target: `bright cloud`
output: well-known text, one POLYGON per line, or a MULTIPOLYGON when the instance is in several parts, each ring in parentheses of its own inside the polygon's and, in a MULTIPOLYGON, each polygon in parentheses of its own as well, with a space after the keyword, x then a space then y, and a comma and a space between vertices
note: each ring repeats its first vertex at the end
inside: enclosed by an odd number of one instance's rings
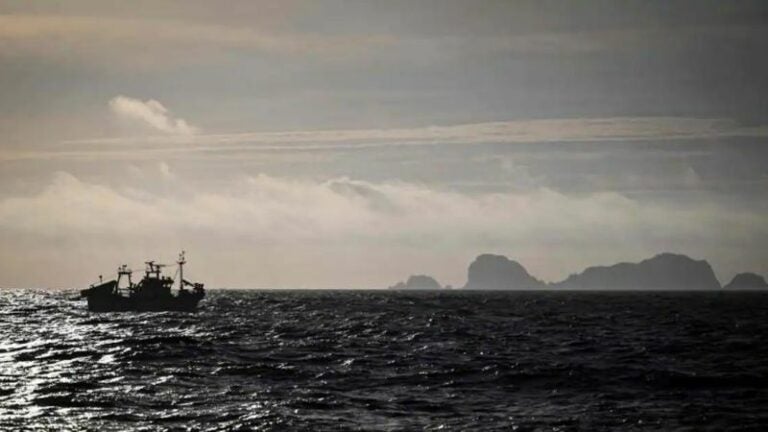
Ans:
POLYGON ((208 268, 209 275, 236 286, 336 286, 384 284, 406 276, 408 272, 432 270, 441 280, 461 285, 466 263, 474 253, 493 251, 507 253, 527 264, 535 274, 551 280, 596 262, 614 262, 618 256, 638 258, 664 250, 693 253, 704 259, 708 251, 721 251, 728 243, 743 248, 745 254, 756 240, 768 238, 768 225, 762 216, 748 213, 734 214, 727 209, 704 204, 686 208, 642 205, 613 192, 570 197, 545 188, 525 193, 495 193, 470 195, 406 183, 374 183, 341 178, 322 181, 277 178, 264 175, 234 179, 214 190, 185 189, 184 181, 166 183, 163 188, 144 189, 116 188, 85 182, 67 173, 58 173, 50 184, 38 194, 0 200, 0 226, 5 235, 21 236, 26 242, 45 241, 76 243, 78 249, 101 254, 102 244, 110 244, 111 252, 122 251, 131 256, 156 244, 158 248, 191 247, 202 259, 219 260, 235 252, 246 267, 208 268), (371 257, 384 257, 389 267, 371 268, 371 257), (301 272, 292 267, 291 260, 301 262, 301 272), (263 263, 256 274, 253 269, 257 262, 263 263))
POLYGON ((199 132, 199 128, 191 125, 183 119, 172 117, 168 109, 159 102, 152 99, 145 101, 121 95, 109 100, 110 109, 118 116, 140 122, 144 125, 161 132, 174 135, 182 135, 186 136, 193 135, 199 132))

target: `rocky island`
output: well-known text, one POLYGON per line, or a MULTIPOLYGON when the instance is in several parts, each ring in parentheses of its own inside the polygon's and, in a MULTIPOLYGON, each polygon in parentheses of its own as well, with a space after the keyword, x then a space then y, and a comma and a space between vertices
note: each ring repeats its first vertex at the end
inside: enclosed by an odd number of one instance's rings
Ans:
POLYGON ((488 290, 532 290, 544 288, 546 284, 530 275, 522 265, 501 255, 484 254, 477 257, 470 265, 468 271, 468 279, 464 289, 488 290))
POLYGON ((722 288, 730 290, 743 290, 764 289, 768 288, 768 284, 763 276, 753 273, 747 272, 738 274, 726 285, 722 288))
POLYGON ((619 289, 632 290, 701 290, 720 289, 721 287, 709 263, 704 260, 696 260, 684 255, 668 253, 662 253, 638 263, 620 263, 609 266, 603 266, 589 267, 581 273, 572 275, 563 281, 549 285, 557 289, 572 289, 605 290, 619 289))
POLYGON ((444 288, 431 276, 423 275, 413 275, 408 278, 406 282, 399 282, 392 286, 388 287, 388 289, 395 290, 439 290, 444 288))
MULTIPOLYGON (((718 290, 722 288, 734 290, 768 289, 768 282, 760 275, 753 273, 742 273, 737 275, 723 288, 707 260, 697 260, 682 254, 668 253, 661 253, 637 263, 623 262, 611 265, 589 267, 558 282, 544 282, 531 275, 521 264, 502 255, 490 254, 482 254, 476 257, 467 269, 467 281, 463 288, 467 290, 540 290, 544 289, 563 290, 718 290)), ((394 290, 437 290, 450 288, 441 286, 433 277, 421 274, 411 276, 404 282, 400 282, 388 288, 394 290)))
MULTIPOLYGON (((600 266, 590 267, 559 282, 545 283, 531 275, 521 264, 502 255, 484 254, 479 256, 469 265, 465 289, 486 290, 535 290, 540 289, 609 290, 707 290, 720 289, 721 286, 710 264, 704 260, 695 260, 685 255, 669 253, 661 253, 651 258, 635 263, 624 262, 608 266, 600 266)), ((740 278, 739 286, 754 285, 755 278, 740 278)))

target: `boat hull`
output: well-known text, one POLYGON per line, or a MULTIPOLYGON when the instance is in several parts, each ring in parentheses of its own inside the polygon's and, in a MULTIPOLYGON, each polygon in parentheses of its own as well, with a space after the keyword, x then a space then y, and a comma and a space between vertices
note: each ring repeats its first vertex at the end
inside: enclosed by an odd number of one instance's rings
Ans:
POLYGON ((104 290, 85 290, 82 294, 87 300, 89 310, 95 312, 160 311, 178 311, 191 312, 196 310, 199 302, 204 296, 204 292, 191 292, 187 291, 172 295, 151 298, 135 297, 129 297, 104 290))

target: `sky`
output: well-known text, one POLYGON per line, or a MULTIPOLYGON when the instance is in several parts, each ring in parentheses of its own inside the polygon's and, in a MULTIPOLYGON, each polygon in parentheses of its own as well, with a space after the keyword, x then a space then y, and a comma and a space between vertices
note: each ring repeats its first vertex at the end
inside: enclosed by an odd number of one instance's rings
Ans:
POLYGON ((430 274, 443 284, 464 285, 468 263, 480 253, 499 253, 518 261, 544 281, 558 281, 590 265, 640 260, 666 250, 708 260, 723 284, 739 271, 768 272, 768 3, 761 1, 386 1, 233 1, 222 4, 203 1, 0 1, 0 287, 82 288, 125 263, 140 271, 146 259, 172 263, 179 250, 187 250, 187 275, 212 287, 265 288, 382 288, 415 274, 430 274))

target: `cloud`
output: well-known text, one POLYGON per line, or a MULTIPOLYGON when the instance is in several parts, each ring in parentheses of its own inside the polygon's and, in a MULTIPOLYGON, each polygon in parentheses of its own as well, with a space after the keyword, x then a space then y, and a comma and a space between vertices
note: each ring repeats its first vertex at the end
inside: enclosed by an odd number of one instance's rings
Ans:
POLYGON ((159 102, 152 99, 145 101, 120 95, 115 97, 109 101, 109 106, 113 113, 121 117, 137 121, 155 130, 169 134, 176 135, 190 136, 200 132, 198 128, 187 123, 184 119, 172 117, 168 109, 159 102))
MULTIPOLYGON (((463 261, 482 251, 501 251, 522 260, 538 275, 548 279, 556 279, 589 264, 616 261, 618 257, 635 258, 663 250, 694 253, 704 258, 727 251, 760 256, 760 240, 768 238, 768 224, 762 215, 746 212, 734 213, 728 209, 705 203, 679 208, 672 205, 643 205, 613 192, 571 196, 543 188, 528 192, 490 193, 470 195, 401 182, 373 183, 341 177, 323 181, 279 178, 264 175, 237 178, 210 190, 185 189, 183 181, 142 189, 120 188, 86 182, 62 171, 38 194, 5 198, 0 201, 0 229, 5 235, 25 238, 13 252, 24 254, 23 246, 52 240, 56 245, 76 242, 79 248, 99 251, 106 242, 133 255, 149 246, 191 245, 213 260, 238 250, 242 260, 257 262, 266 251, 279 250, 284 260, 303 259, 306 267, 298 273, 287 264, 271 263, 283 282, 293 286, 340 286, 358 280, 368 284, 393 280, 418 266, 411 256, 416 250, 420 261, 443 261, 436 276, 460 285, 466 267, 448 265, 458 254, 463 261), (360 275, 357 270, 369 267, 371 257, 386 257, 391 273, 360 275), (322 255, 325 280, 312 280, 312 274, 321 271, 312 265, 322 255)), ((250 269, 211 269, 212 273, 240 286, 260 286, 276 279, 250 273, 250 269)))
POLYGON ((751 133, 766 133, 765 130, 742 129, 736 122, 727 119, 672 117, 608 117, 603 118, 538 119, 432 126, 402 129, 376 129, 313 131, 211 135, 196 138, 199 142, 222 143, 343 143, 364 145, 374 143, 412 144, 473 143, 515 143, 596 141, 615 140, 620 141, 643 140, 656 138, 675 139, 709 138, 744 135, 751 133))
MULTIPOLYGON (((768 126, 743 126, 733 120, 718 118, 657 117, 608 117, 603 118, 537 119, 419 127, 413 128, 323 130, 224 134, 160 136, 138 139, 132 138, 115 138, 65 141, 70 150, 79 145, 99 145, 99 151, 104 149, 104 144, 129 145, 139 148, 151 144, 153 149, 164 146, 170 150, 177 146, 182 146, 185 153, 192 151, 216 152, 235 151, 242 155, 243 151, 291 151, 376 148, 390 146, 414 146, 494 144, 538 143, 626 142, 656 140, 672 141, 698 139, 703 140, 745 137, 768 137, 768 126)), ((52 156, 46 152, 45 157, 52 156)))
POLYGON ((169 166, 166 162, 160 162, 158 165, 158 169, 163 179, 167 180, 171 180, 175 177, 169 166))

